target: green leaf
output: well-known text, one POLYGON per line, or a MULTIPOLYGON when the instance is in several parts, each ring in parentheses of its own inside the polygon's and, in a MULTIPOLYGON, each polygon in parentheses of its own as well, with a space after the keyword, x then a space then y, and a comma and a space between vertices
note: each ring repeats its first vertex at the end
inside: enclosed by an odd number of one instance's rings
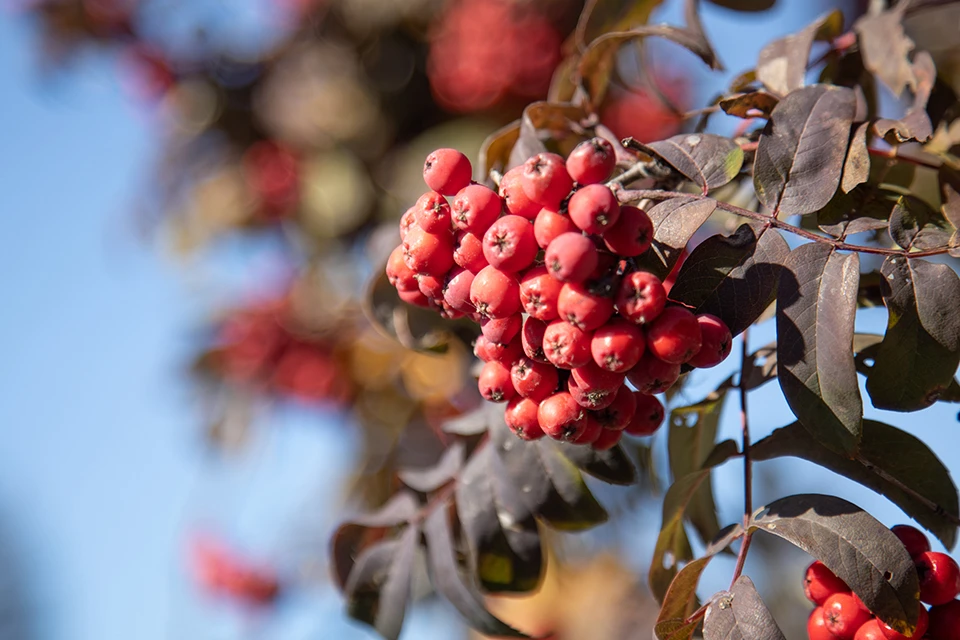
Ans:
POLYGON ((883 293, 889 316, 886 334, 876 353, 874 364, 867 379, 866 388, 876 408, 900 411, 911 411, 930 406, 950 384, 960 362, 960 279, 948 265, 931 263, 924 260, 888 256, 881 268, 883 293))
POLYGON ((781 265, 789 254, 789 247, 776 230, 768 229, 757 236, 749 225, 743 224, 730 236, 715 235, 707 239, 695 248, 681 268, 669 297, 690 307, 698 314, 707 313, 718 316, 736 336, 757 320, 775 297, 781 265))
POLYGON ((647 212, 654 226, 654 238, 650 249, 637 259, 639 266, 663 279, 673 268, 687 244, 696 232, 707 220, 716 208, 716 202, 711 199, 700 199, 687 196, 680 196, 656 204, 647 212))
POLYGON ((699 624, 699 620, 685 625, 684 620, 695 610, 697 601, 696 590, 701 574, 711 559, 711 556, 705 556, 690 562, 681 569, 671 583, 664 597, 654 630, 656 638, 660 640, 691 640, 694 631, 699 624))
POLYGON ((912 633, 916 626, 919 607, 919 583, 914 563, 899 539, 884 525, 855 505, 837 497, 808 494, 791 496, 778 500, 759 510, 752 519, 751 526, 789 541, 821 561, 850 587, 876 616, 901 633, 912 633))
POLYGON ((661 158, 683 175, 700 187, 703 195, 707 195, 708 191, 725 185, 738 175, 743 164, 744 154, 738 143, 728 138, 708 133, 678 135, 662 141, 653 142, 641 146, 653 155, 661 158))
POLYGON ((798 422, 779 429, 754 444, 751 450, 754 460, 768 460, 788 456, 804 459, 817 464, 863 485, 886 497, 937 537, 948 549, 956 545, 957 533, 956 519, 960 516, 957 490, 949 471, 932 450, 918 438, 895 427, 871 420, 864 420, 862 441, 857 457, 853 459, 834 453, 814 440, 798 422))
POLYGON ((758 79, 774 93, 783 96, 803 86, 812 44, 816 40, 826 41, 836 37, 841 33, 843 26, 843 14, 838 10, 833 10, 819 18, 799 32, 774 41, 764 47, 760 52, 756 71, 758 79))
POLYGON ((750 578, 742 575, 736 581, 731 591, 718 593, 708 607, 704 620, 703 640, 786 640, 772 615, 762 600, 750 578))
POLYGON ((777 308, 778 378, 786 400, 797 417, 816 439, 833 451, 849 453, 856 451, 861 436, 862 408, 852 348, 859 274, 859 255, 854 253, 844 256, 833 251, 832 247, 818 243, 803 244, 789 254, 781 272, 777 308))

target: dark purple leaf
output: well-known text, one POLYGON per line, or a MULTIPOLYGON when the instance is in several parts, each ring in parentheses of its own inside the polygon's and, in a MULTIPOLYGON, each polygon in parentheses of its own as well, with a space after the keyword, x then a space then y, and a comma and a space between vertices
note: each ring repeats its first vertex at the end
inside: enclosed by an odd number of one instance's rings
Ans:
POLYGON ((701 134, 695 133, 675 136, 663 141, 653 142, 643 146, 665 161, 690 180, 700 186, 704 196, 709 190, 725 185, 737 176, 743 164, 744 155, 739 145, 731 139, 712 134, 701 134))
POLYGON ((756 350, 750 357, 744 370, 741 384, 748 390, 756 389, 777 377, 777 346, 775 341, 756 350))
POLYGON ((874 364, 867 379, 866 388, 876 408, 900 411, 913 411, 932 405, 952 381, 960 359, 960 279, 948 265, 931 263, 924 260, 889 256, 881 267, 883 294, 889 313, 887 332, 877 351, 874 364))
POLYGON ((835 452, 848 453, 856 451, 860 439, 863 413, 852 349, 859 275, 859 254, 840 255, 826 244, 810 243, 793 250, 784 263, 780 279, 777 308, 778 378, 786 400, 797 417, 816 439, 835 452))
POLYGON ((752 449, 753 460, 768 460, 788 456, 798 457, 815 463, 866 486, 889 499, 908 515, 937 536, 949 550, 957 541, 956 519, 959 515, 957 490, 948 470, 932 450, 918 438, 892 426, 876 421, 864 420, 861 446, 856 459, 834 453, 817 443, 798 422, 776 430, 769 436, 755 443, 752 449))
POLYGON ((734 523, 723 528, 711 542, 706 546, 705 555, 714 555, 726 549, 744 535, 743 525, 739 523, 734 523))
POLYGON ((704 620, 703 636, 704 640, 786 640, 772 615, 762 600, 750 578, 742 575, 736 581, 731 591, 718 593, 708 607, 704 620))
POLYGON ((467 436, 479 435, 486 432, 491 421, 496 419, 497 411, 502 415, 503 411, 502 406, 482 401, 478 407, 470 411, 445 421, 442 427, 443 431, 456 435, 467 436))
POLYGON ((574 33, 574 40, 578 49, 583 49, 599 36, 611 31, 622 31, 648 22, 651 12, 661 4, 663 0, 588 0, 580 15, 578 23, 574 33))
POLYGON ((649 250, 638 258, 639 266, 661 278, 665 277, 675 265, 687 244, 696 232, 707 220, 716 208, 716 202, 711 199, 700 199, 687 196, 680 196, 657 204, 647 212, 653 222, 654 230, 654 240, 649 250))
POLYGON ((762 91, 754 91, 748 93, 744 93, 723 99, 718 103, 724 112, 730 115, 742 118, 748 118, 757 117, 754 112, 758 112, 764 116, 768 116, 779 102, 779 98, 769 93, 762 91))
POLYGON ((900 246, 906 249, 924 250, 946 246, 955 230, 939 211, 933 209, 923 201, 916 197, 907 195, 900 197, 893 209, 889 221, 889 232, 892 239, 900 246))
POLYGON ((853 24, 853 29, 857 33, 862 57, 866 69, 875 74, 898 98, 906 86, 915 86, 915 79, 908 55, 914 49, 914 42, 905 35, 902 22, 905 4, 899 4, 895 7, 873 15, 868 14, 861 17, 853 24))
POLYGON ((681 477, 671 485, 664 497, 661 528, 656 544, 648 576, 648 584, 654 597, 662 603, 669 587, 679 570, 679 563, 693 560, 693 552, 683 526, 684 512, 691 499, 695 496, 700 485, 710 474, 709 469, 693 474, 681 477))
POLYGON ((848 193, 858 185, 867 181, 869 175, 870 163, 866 135, 869 124, 865 122, 858 125, 851 140, 844 165, 841 188, 844 193, 848 193))
POLYGON ((517 120, 488 135, 482 144, 479 156, 479 179, 484 182, 492 169, 503 172, 510 168, 510 154, 520 135, 521 125, 521 120, 517 120))
POLYGON ((768 229, 757 238, 753 229, 744 223, 732 236, 712 236, 696 247, 682 266, 670 294, 670 298, 692 307, 697 314, 710 313, 722 319, 734 335, 738 335, 758 318, 773 300, 776 293, 781 264, 789 254, 789 247, 776 230, 768 229))
POLYGON ((819 18, 798 33, 773 41, 761 50, 756 69, 757 77, 772 93, 783 96, 803 86, 812 44, 815 40, 830 40, 841 34, 843 27, 843 14, 838 10, 833 10, 819 18))
POLYGON ((636 468, 620 445, 604 451, 598 451, 590 447, 556 442, 551 444, 559 449, 563 455, 584 472, 609 484, 622 485, 631 485, 636 484, 637 480, 636 468))
POLYGON ((445 450, 439 460, 433 466, 425 468, 410 468, 398 470, 398 476, 402 482, 412 489, 424 493, 433 491, 453 479, 463 466, 464 458, 464 447, 463 442, 457 441, 445 450))
POLYGON ((888 119, 880 119, 875 124, 875 130, 881 136, 900 142, 915 140, 923 143, 933 135, 932 123, 925 109, 936 80, 936 69, 932 59, 926 51, 920 51, 915 57, 912 67, 913 75, 916 80, 916 88, 914 92, 914 102, 902 118, 898 120, 888 119))
POLYGON ((412 566, 418 550, 420 537, 417 527, 409 526, 398 539, 367 548, 358 557, 344 590, 347 601, 347 609, 350 616, 373 627, 385 639, 396 640, 400 634, 410 593, 412 566))
POLYGON ((754 168, 754 184, 760 202, 769 209, 790 215, 800 215, 816 212, 831 200, 840 182, 850 130, 856 107, 856 94, 849 88, 824 85, 814 85, 791 92, 778 103, 760 137, 754 168))
POLYGON ((695 629, 699 625, 699 621, 685 624, 684 620, 695 610, 697 601, 696 592, 700 577, 710 560, 711 556, 704 556, 687 564, 677 574, 671 583, 664 597, 654 630, 656 638, 660 640, 690 640, 695 629))
POLYGON ((507 168, 522 164, 527 159, 546 150, 544 140, 549 137, 561 139, 572 139, 571 133, 579 128, 579 121, 586 115, 582 108, 570 104, 542 102, 531 103, 523 110, 518 137, 510 152, 507 168))
POLYGON ((821 561, 848 585, 877 617, 902 633, 912 633, 917 621, 919 606, 919 583, 913 560, 897 537, 884 525, 855 505, 837 497, 809 494, 791 496, 778 500, 759 510, 752 520, 751 526, 783 538, 821 561))

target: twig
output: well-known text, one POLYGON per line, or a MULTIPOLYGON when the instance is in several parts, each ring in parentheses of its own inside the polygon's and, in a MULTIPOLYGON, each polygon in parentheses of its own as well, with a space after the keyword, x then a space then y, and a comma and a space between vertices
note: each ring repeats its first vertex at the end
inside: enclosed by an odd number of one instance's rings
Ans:
POLYGON ((749 428, 747 400, 747 388, 745 382, 745 376, 748 364, 751 360, 748 347, 749 327, 742 333, 741 356, 741 372, 737 387, 739 391, 742 438, 742 451, 744 467, 744 498, 743 521, 744 534, 739 551, 735 568, 731 583, 731 589, 743 570, 752 537, 749 527, 749 523, 753 512, 751 439, 749 428))

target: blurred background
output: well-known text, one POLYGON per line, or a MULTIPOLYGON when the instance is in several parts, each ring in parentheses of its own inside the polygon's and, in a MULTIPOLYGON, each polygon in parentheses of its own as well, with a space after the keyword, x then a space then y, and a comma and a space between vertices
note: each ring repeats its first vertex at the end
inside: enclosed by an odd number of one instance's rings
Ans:
MULTIPOLYGON (((443 355, 418 354, 377 333, 362 316, 363 290, 397 240, 396 221, 422 191, 422 157, 438 146, 458 147, 475 160, 484 137, 518 117, 526 103, 545 98, 583 5, 573 0, 7 0, 0 13, 0 346, 0 640, 374 638, 371 632, 346 617, 326 559, 328 540, 338 521, 383 502, 396 487, 395 470, 435 459, 445 443, 437 425, 462 407, 470 350, 454 341, 443 355)), ((540 595, 491 603, 496 612, 530 632, 554 631, 557 638, 647 638, 656 607, 643 585, 660 518, 665 443, 656 438, 637 447, 650 472, 640 488, 594 487, 617 518, 597 530, 580 536, 549 535, 552 565, 540 595)), ((709 103, 769 40, 800 29, 824 11, 840 7, 850 24, 866 3, 780 2, 767 10, 747 14, 704 2, 702 21, 728 71, 712 74, 678 48, 624 49, 600 117, 617 135, 656 141, 694 126, 682 113, 709 103)), ((808 610, 800 585, 806 555, 772 541, 759 539, 747 567, 789 638, 800 638, 808 610)), ((759 464, 757 503, 788 493, 826 491, 849 498, 889 524, 906 521, 900 510, 873 493, 800 460, 759 464)), ((407 621, 404 639, 466 638, 468 633, 448 606, 424 594, 407 621)), ((912 416, 884 417, 947 452, 957 447, 955 409, 939 406, 912 416)), ((752 394, 755 438, 787 423, 790 416, 775 384, 752 394)), ((740 463, 719 468, 714 486, 723 525, 740 518, 740 463)), ((695 402, 731 372, 731 367, 692 374, 680 397, 695 402)), ((722 557, 706 573, 701 596, 726 586, 734 562, 722 557)), ((863 312, 857 330, 881 332, 887 317, 882 309, 863 312)), ((680 2, 668 0, 654 10, 653 21, 681 22, 680 2)), ((735 402, 725 407, 720 438, 738 433, 735 402)), ((750 335, 753 349, 773 339, 771 322, 750 335)), ((737 122, 720 114, 710 129, 730 132, 737 122)))

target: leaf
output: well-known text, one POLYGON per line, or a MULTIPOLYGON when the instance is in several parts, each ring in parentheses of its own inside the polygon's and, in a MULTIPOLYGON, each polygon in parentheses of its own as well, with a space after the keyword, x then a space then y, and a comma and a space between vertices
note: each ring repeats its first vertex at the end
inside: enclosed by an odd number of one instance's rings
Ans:
POLYGON ((752 446, 753 460, 768 460, 788 456, 801 458, 817 464, 857 482, 888 498, 908 515, 934 534, 949 549, 955 545, 957 538, 956 518, 960 517, 957 490, 948 470, 932 450, 918 438, 895 427, 876 421, 864 420, 861 446, 856 460, 834 453, 817 443, 798 422, 776 430, 752 446))
POLYGON ((373 627, 384 639, 395 640, 399 637, 410 595, 412 567, 419 544, 419 532, 416 526, 409 526, 398 539, 383 543, 366 549, 358 558, 344 590, 347 598, 347 611, 350 616, 373 627))
POLYGON ((469 436, 478 435, 486 432, 492 416, 495 419, 494 411, 498 410, 502 413, 502 407, 494 408, 497 406, 492 403, 482 402, 477 408, 445 421, 442 427, 443 431, 452 434, 464 436, 469 436))
POLYGON ((509 162, 512 149, 519 139, 521 127, 521 121, 517 120, 491 133, 482 143, 479 156, 480 179, 484 180, 489 175, 491 170, 505 171, 510 168, 509 162))
POLYGON ((840 181, 849 134, 856 107, 856 94, 848 88, 824 85, 813 85, 792 92, 782 99, 774 109, 759 139, 754 170, 754 185, 760 202, 771 210, 790 215, 800 215, 816 212, 830 201, 840 181))
POLYGON ((841 184, 841 188, 844 193, 848 193, 858 185, 867 181, 869 175, 870 163, 866 135, 869 123, 865 122, 858 125, 851 140, 844 165, 841 184))
POLYGON ((774 94, 784 96, 797 89, 803 87, 812 43, 816 40, 824 41, 833 39, 843 31, 843 14, 837 9, 823 15, 799 32, 774 41, 765 46, 760 52, 756 71, 758 79, 774 94))
POLYGON ((931 263, 924 260, 887 257, 881 268, 883 294, 889 316, 886 333, 875 357, 875 362, 866 383, 866 388, 876 408, 900 411, 914 411, 931 405, 953 380, 960 358, 960 279, 948 265, 931 263))
POLYGON ((742 575, 736 581, 730 592, 720 592, 709 605, 704 619, 703 640, 786 640, 772 615, 760 597, 751 579, 742 575))
POLYGON ((762 91, 754 91, 747 93, 743 93, 720 100, 719 104, 723 111, 729 115, 744 118, 757 117, 753 112, 758 112, 764 116, 768 116, 779 102, 779 98, 769 93, 762 91))
POLYGON ((547 150, 541 136, 541 131, 553 138, 571 138, 570 133, 579 129, 579 121, 585 117, 585 113, 581 107, 571 104, 540 101, 529 104, 524 110, 521 118, 518 137, 510 153, 508 166, 513 167, 521 164, 531 157, 547 150))
POLYGON ((660 640, 691 640, 694 631, 699 624, 699 620, 688 624, 684 624, 685 618, 692 614, 696 606, 696 590, 701 574, 711 559, 709 555, 689 562, 681 569, 671 583, 664 597, 654 630, 656 638, 660 640))
POLYGON ((772 380, 777 377, 777 345, 775 341, 756 350, 750 357, 744 371, 741 383, 746 390, 753 390, 772 380))
POLYGON ((893 208, 902 193, 869 182, 857 186, 848 193, 838 191, 826 206, 817 213, 818 226, 827 233, 839 237, 845 233, 849 235, 855 232, 873 229, 885 228, 893 208))
POLYGON ((906 36, 902 23, 905 5, 901 4, 893 8, 876 14, 867 14, 859 18, 853 25, 853 30, 857 33, 862 57, 866 69, 875 74, 893 93, 898 98, 906 86, 915 87, 915 80, 908 55, 914 49, 914 42, 906 36))
POLYGON ((936 69, 932 59, 926 51, 920 51, 915 57, 912 66, 912 71, 916 81, 916 88, 914 92, 914 102, 900 120, 884 119, 877 120, 874 126, 877 133, 891 141, 903 142, 913 140, 924 142, 933 135, 933 127, 925 108, 936 80, 936 69))
POLYGON ((563 455, 581 470, 609 484, 622 485, 632 485, 638 483, 636 468, 624 451, 622 447, 618 445, 608 450, 598 451, 590 447, 557 442, 551 444, 559 449, 563 455))
POLYGON ((612 31, 619 31, 647 23, 653 10, 661 4, 663 0, 589 0, 581 13, 574 34, 575 43, 577 48, 582 50, 592 41, 605 33, 612 31))
POLYGON ((436 464, 430 467, 422 468, 410 468, 400 469, 397 473, 400 480, 409 487, 422 493, 433 491, 453 479, 463 466, 464 458, 464 443, 458 440, 445 450, 436 464))
POLYGON ((685 134, 674 136, 668 139, 643 145, 645 151, 648 149, 661 158, 690 180, 701 187, 703 195, 707 195, 709 190, 725 185, 738 175, 743 164, 744 154, 739 145, 731 139, 716 135, 703 133, 704 134, 685 134))
POLYGON ((764 230, 758 239, 751 227, 745 223, 731 236, 716 235, 707 239, 695 248, 684 263, 670 292, 670 298, 689 306, 698 314, 709 313, 717 316, 729 327, 733 335, 738 335, 755 321, 773 300, 776 293, 781 265, 789 254, 789 247, 777 231, 772 229, 764 230))
POLYGON ((481 597, 474 586, 465 581, 457 561, 447 508, 435 508, 424 521, 424 533, 427 544, 427 562, 431 573, 433 585, 439 594, 451 602, 471 627, 486 635, 520 638, 530 637, 495 617, 484 607, 481 597))
POLYGON ((709 0, 712 4, 734 10, 746 12, 758 12, 767 10, 775 6, 776 0, 709 0))
POLYGON ((863 413, 852 349, 859 274, 859 256, 855 253, 844 256, 833 251, 831 246, 811 242, 794 249, 784 263, 780 281, 777 308, 778 378, 786 400, 795 415, 817 440, 832 450, 842 453, 855 452, 860 440, 863 413))
POLYGON ((524 505, 514 489, 500 478, 493 450, 487 445, 473 455, 461 474, 455 489, 457 510, 470 551, 471 566, 483 589, 490 593, 527 592, 534 590, 541 581, 544 562, 537 525, 532 512, 524 505))
POLYGON ((650 249, 638 258, 638 265, 656 275, 662 279, 671 271, 689 241, 715 210, 716 202, 711 199, 701 199, 688 196, 681 196, 658 203, 647 212, 653 224, 654 230, 654 239, 650 249))
POLYGON ((705 554, 710 555, 714 555, 726 549, 735 541, 741 538, 744 534, 743 524, 739 523, 734 523, 723 528, 717 535, 713 541, 708 544, 705 550, 705 554))
POLYGON ((884 525, 855 505, 837 497, 808 494, 790 496, 776 501, 761 509, 753 516, 751 526, 783 538, 821 561, 848 585, 877 617, 902 633, 912 633, 917 622, 919 605, 919 583, 914 563, 896 536, 884 525))
POLYGON ((902 196, 898 200, 892 211, 889 222, 889 232, 891 237, 897 244, 905 249, 913 249, 922 250, 945 246, 950 242, 950 238, 955 231, 939 211, 933 209, 923 201, 913 196, 902 196))

